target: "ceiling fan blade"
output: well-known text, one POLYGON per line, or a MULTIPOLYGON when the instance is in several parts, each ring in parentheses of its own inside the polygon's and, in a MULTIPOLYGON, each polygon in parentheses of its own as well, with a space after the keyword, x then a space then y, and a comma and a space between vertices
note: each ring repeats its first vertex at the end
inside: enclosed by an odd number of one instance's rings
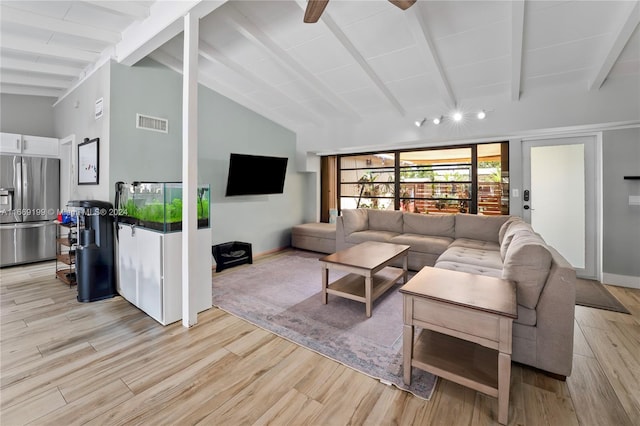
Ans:
POLYGON ((416 2, 416 0, 390 0, 388 1, 403 10, 406 10, 416 2))
POLYGON ((308 1, 303 21, 306 23, 316 23, 322 14, 327 5, 330 0, 308 0, 308 1))

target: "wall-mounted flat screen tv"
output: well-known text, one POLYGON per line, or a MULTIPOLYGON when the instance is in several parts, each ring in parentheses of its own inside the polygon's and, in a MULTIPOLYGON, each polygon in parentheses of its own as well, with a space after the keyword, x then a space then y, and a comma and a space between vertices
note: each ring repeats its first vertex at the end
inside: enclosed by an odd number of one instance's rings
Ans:
POLYGON ((278 157, 251 155, 231 153, 226 191, 226 196, 277 194, 283 193, 288 159, 287 157, 278 157))

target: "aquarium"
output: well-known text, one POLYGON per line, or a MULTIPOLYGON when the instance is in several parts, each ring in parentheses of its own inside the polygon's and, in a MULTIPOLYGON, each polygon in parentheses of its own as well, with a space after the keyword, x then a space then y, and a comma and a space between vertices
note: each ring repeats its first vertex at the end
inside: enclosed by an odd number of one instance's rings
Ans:
MULTIPOLYGON (((166 233, 180 231, 182 230, 182 208, 183 192, 182 183, 162 182, 135 182, 131 184, 121 184, 116 208, 119 216, 118 221, 166 233)), ((198 229, 210 228, 210 190, 209 185, 197 185, 197 207, 198 229)))

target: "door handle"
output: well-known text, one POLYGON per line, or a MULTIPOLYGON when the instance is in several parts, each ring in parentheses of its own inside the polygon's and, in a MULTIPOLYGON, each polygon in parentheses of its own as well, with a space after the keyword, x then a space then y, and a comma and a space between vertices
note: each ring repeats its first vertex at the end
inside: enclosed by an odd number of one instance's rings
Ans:
POLYGON ((529 210, 530 208, 530 206, 529 205, 525 205, 522 207, 526 210, 529 210))

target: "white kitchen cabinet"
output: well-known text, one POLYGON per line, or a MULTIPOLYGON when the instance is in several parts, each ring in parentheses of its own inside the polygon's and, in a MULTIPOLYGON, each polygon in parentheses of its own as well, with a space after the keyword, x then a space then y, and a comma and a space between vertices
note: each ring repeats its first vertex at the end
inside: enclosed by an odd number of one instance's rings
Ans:
POLYGON ((0 133, 0 152, 8 154, 20 154, 32 156, 40 156, 57 157, 59 154, 59 140, 55 138, 7 133, 0 133))
POLYGON ((22 151, 22 135, 18 134, 8 133, 0 133, 0 153, 14 154, 15 153, 20 154, 22 151))
MULTIPOLYGON (((118 293, 160 323, 165 325, 182 320, 182 232, 163 233, 125 224, 118 224, 118 293)), ((201 312, 212 307, 211 272, 211 255, 210 228, 197 230, 197 249, 195 254, 198 258, 196 262, 197 268, 193 273, 194 280, 191 284, 191 291, 195 292, 196 311, 201 312)))
POLYGON ((36 155, 57 157, 59 153, 59 140, 56 138, 22 135, 22 153, 25 155, 36 155))

